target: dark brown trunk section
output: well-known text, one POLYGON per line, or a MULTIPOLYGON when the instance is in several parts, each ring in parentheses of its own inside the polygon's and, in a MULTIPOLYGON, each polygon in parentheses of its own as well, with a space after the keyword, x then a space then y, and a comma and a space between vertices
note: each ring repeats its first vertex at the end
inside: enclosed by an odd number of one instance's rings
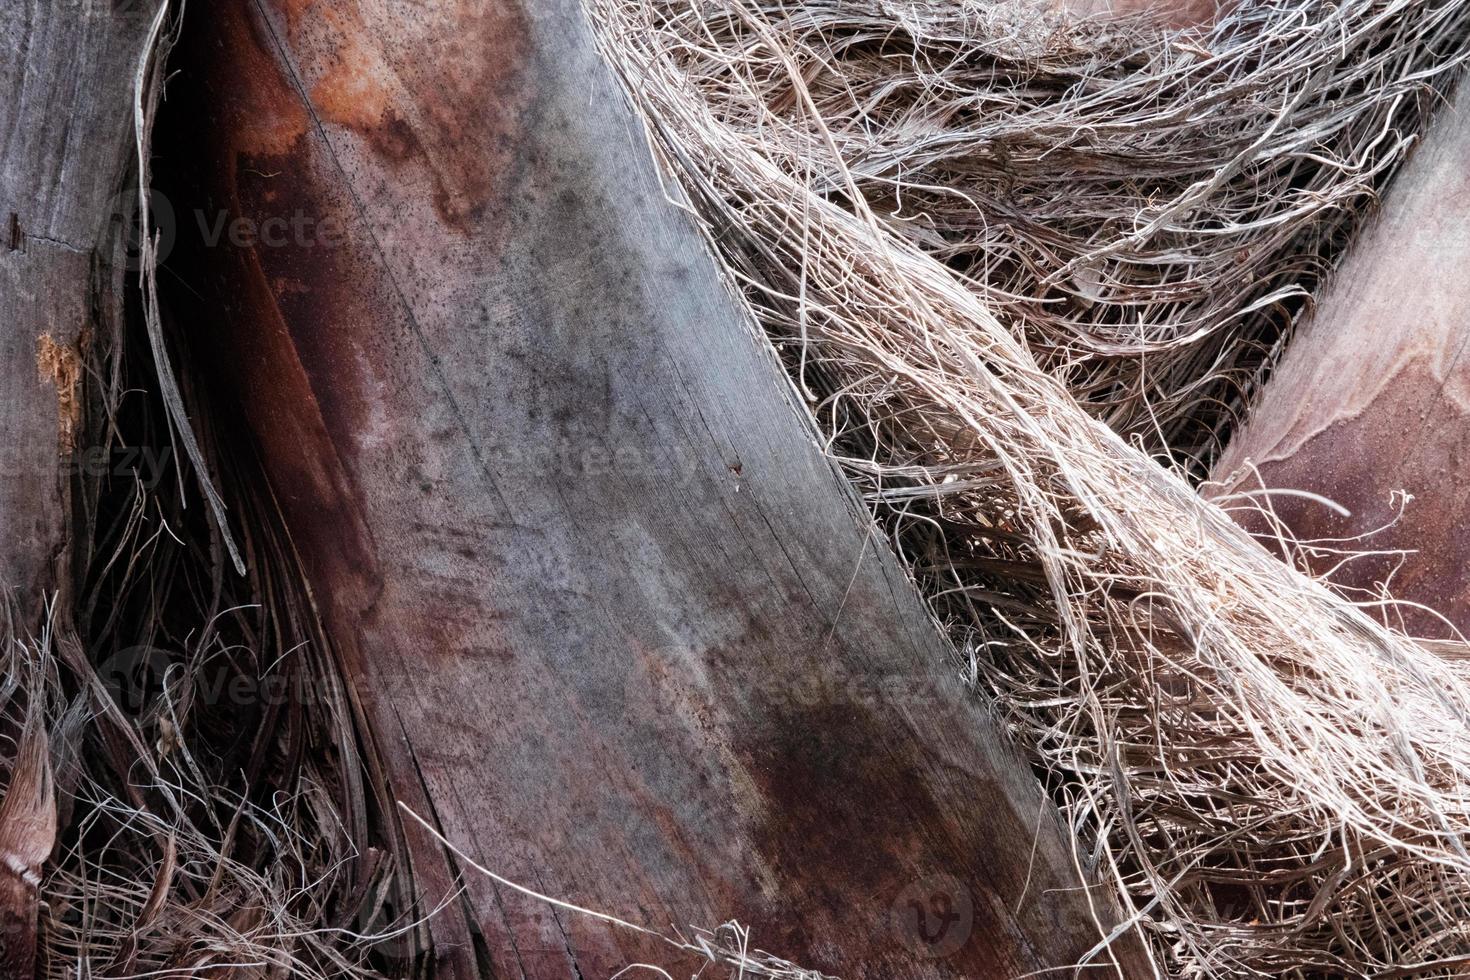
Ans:
MULTIPOLYGON (((1310 564, 1358 598, 1371 598, 1386 582, 1395 597, 1437 609, 1462 632, 1470 629, 1470 490, 1461 479, 1470 456, 1470 196, 1465 161, 1470 153, 1470 109, 1463 97, 1436 119, 1426 139, 1390 187, 1379 215, 1348 254, 1313 317, 1294 338, 1246 426, 1237 434, 1215 470, 1226 490, 1250 490, 1258 485, 1247 464, 1254 463, 1265 486, 1310 491, 1333 499, 1352 513, 1345 517, 1313 501, 1281 495, 1273 501, 1276 514, 1298 539, 1347 538, 1393 523, 1400 509, 1398 491, 1412 495, 1392 528, 1349 547, 1406 553, 1355 559, 1333 570, 1341 557, 1321 553, 1310 564)), ((1442 639, 1453 635, 1444 622, 1428 611, 1401 607, 1386 614, 1414 635, 1442 639)))
MULTIPOLYGON (((197 93, 188 148, 204 186, 198 215, 180 207, 181 232, 223 234, 190 283, 226 314, 196 325, 257 444, 380 759, 387 788, 487 866, 526 886, 663 931, 739 918, 762 948, 844 978, 1006 977, 1075 963, 1113 919, 1103 892, 1082 889, 1062 830, 1027 769, 964 690, 912 588, 815 442, 769 351, 736 309, 687 218, 665 200, 637 126, 596 56, 581 13, 569 0, 422 5, 410 20, 365 19, 357 3, 225 0, 200 8, 172 94, 197 93)), ((441 976, 603 977, 650 957, 677 972, 698 966, 600 922, 555 910, 469 873, 466 895, 428 923, 423 939, 441 976)), ((412 821, 398 828, 423 912, 444 898, 464 870, 412 821)))

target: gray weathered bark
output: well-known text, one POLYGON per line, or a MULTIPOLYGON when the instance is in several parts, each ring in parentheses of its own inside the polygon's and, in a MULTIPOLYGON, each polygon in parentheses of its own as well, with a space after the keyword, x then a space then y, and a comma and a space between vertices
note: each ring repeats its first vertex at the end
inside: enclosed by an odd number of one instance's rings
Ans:
MULTIPOLYGON (((11 0, 0 6, 0 187, 0 627, 3 641, 39 635, 45 597, 70 589, 73 526, 71 462, 83 448, 84 370, 96 345, 112 343, 121 320, 121 278, 126 269, 126 241, 121 232, 137 191, 124 190, 134 151, 132 139, 133 72, 144 47, 155 4, 136 2, 122 7, 93 0, 11 0)), ((20 732, 6 728, 3 736, 18 748, 0 761, 6 793, 0 804, 0 977, 30 976, 34 960, 38 877, 55 841, 56 809, 44 731, 33 723, 20 732)), ((64 600, 57 615, 65 626, 64 600)))
MULTIPOLYGON (((646 148, 572 1, 433 5, 409 20, 368 16, 356 2, 229 2, 202 11, 175 89, 201 93, 205 225, 222 213, 261 235, 249 246, 208 249, 197 286, 227 314, 207 332, 261 455, 379 756, 381 783, 487 866, 526 886, 663 931, 739 918, 763 948, 845 978, 1003 977, 1066 966, 1084 956, 1112 917, 1103 893, 1082 888, 1064 833, 1028 770, 965 691, 916 595, 794 405, 772 354, 723 289, 688 219, 665 200, 646 148)), ((441 976, 601 976, 653 956, 678 971, 667 950, 587 917, 569 916, 470 873, 408 820, 395 830, 422 912, 446 897, 463 874, 467 892, 421 932, 441 976)), ((1116 954, 1137 973, 1137 949, 1124 941, 1116 954)))
POLYGON ((84 345, 109 342, 120 319, 122 277, 127 268, 124 228, 135 212, 136 189, 123 186, 136 150, 132 139, 133 76, 156 5, 136 2, 118 8, 98 0, 19 0, 0 7, 0 83, 7 95, 0 102, 0 343, 0 423, 5 455, 0 472, 0 581, 34 600, 42 591, 66 584, 67 464, 79 435, 83 406, 79 387, 84 345))

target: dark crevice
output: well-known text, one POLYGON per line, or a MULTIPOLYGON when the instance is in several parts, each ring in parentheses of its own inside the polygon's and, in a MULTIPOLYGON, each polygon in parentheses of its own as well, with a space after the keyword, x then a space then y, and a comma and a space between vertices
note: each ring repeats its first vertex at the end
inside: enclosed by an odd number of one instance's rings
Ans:
MULTIPOLYGON (((496 980, 497 976, 486 940, 479 926, 469 897, 464 870, 457 857, 449 847, 441 845, 440 852, 451 874, 452 884, 456 891, 461 914, 472 943, 478 975, 486 980, 496 980)), ((449 839, 422 766, 407 730, 395 710, 400 733, 408 752, 421 795, 426 802, 428 817, 436 833, 444 840, 449 839)), ((528 980, 512 930, 507 930, 522 979, 528 980)))

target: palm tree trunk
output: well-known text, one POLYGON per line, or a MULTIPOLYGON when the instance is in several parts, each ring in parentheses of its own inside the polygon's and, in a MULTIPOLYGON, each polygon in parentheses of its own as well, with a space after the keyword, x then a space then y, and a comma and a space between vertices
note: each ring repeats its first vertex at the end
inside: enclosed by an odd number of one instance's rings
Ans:
MULTIPOLYGON (((1436 609, 1386 608, 1384 615, 1413 634, 1439 640, 1470 629, 1470 585, 1463 572, 1470 559, 1470 497, 1460 476, 1470 455, 1470 299, 1470 241, 1464 161, 1470 150, 1470 106, 1462 99, 1442 113, 1390 189, 1379 215, 1348 254, 1316 311, 1292 341, 1246 425, 1233 440, 1215 471, 1226 491, 1256 489, 1257 477, 1267 487, 1310 491, 1337 501, 1346 514, 1304 497, 1277 496, 1273 504, 1277 517, 1297 539, 1350 539, 1392 525, 1379 534, 1301 554, 1304 562, 1359 598, 1374 598, 1386 584, 1396 598, 1436 609), (1387 552, 1343 562, 1336 548, 1387 552)), ((1267 531, 1266 522, 1254 520, 1252 527, 1267 531)))
MULTIPOLYGON (((663 932, 739 918, 763 949, 841 977, 1003 977, 1070 965, 1086 955, 1113 911, 1082 887, 1067 838, 1031 774, 960 684, 944 642, 843 479, 823 457, 773 355, 728 295, 687 217, 664 197, 647 150, 572 1, 433 5, 410 21, 371 21, 346 0, 281 5, 229 0, 198 11, 172 91, 198 98, 196 216, 179 220, 199 255, 193 286, 220 314, 199 331, 259 451, 376 753, 378 785, 487 867, 535 890, 663 932)), ((428 950, 441 976, 606 976, 638 960, 690 967, 648 937, 560 911, 472 872, 419 824, 393 809, 390 834, 421 914, 447 901, 404 951, 428 950)), ((1141 972, 1136 947, 1114 949, 1125 973, 1141 972)))

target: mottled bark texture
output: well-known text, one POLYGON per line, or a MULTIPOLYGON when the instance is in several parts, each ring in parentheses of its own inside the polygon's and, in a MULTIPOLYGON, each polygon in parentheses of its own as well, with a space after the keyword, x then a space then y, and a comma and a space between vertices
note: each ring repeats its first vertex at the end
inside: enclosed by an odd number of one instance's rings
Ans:
MULTIPOLYGON (((224 0, 196 9, 170 99, 196 99, 182 172, 197 175, 198 213, 181 208, 180 232, 199 255, 188 285, 222 314, 195 327, 260 454, 378 755, 376 779, 479 861, 526 886, 663 931, 739 918, 762 948, 844 978, 1004 977, 1070 965, 1088 952, 1112 917, 1103 891, 1083 888, 1066 837, 1032 775, 965 691, 915 593, 795 408, 773 355, 724 290, 688 218, 664 197, 647 150, 572 1, 426 4, 408 18, 379 3, 224 0)), ((420 929, 415 941, 441 976, 604 977, 639 959, 686 971, 698 965, 601 922, 553 909, 469 872, 414 822, 392 831, 423 913, 464 883, 465 893, 420 929)), ((1125 941, 1116 954, 1136 968, 1136 950, 1125 941)))

